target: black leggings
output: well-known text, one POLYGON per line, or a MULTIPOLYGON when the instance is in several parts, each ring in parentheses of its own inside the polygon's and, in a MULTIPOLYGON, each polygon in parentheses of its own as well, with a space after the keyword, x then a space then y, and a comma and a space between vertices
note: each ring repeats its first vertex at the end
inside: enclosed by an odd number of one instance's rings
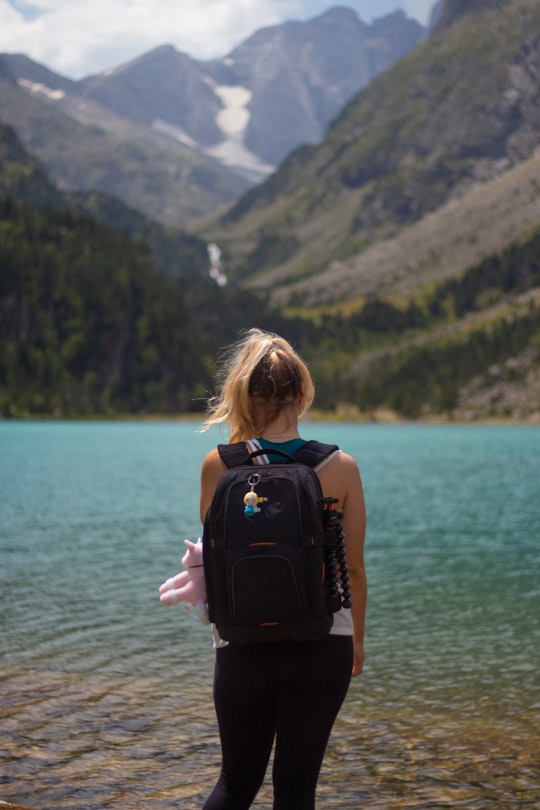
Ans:
POLYGON ((345 697, 350 682, 353 660, 352 640, 350 636, 329 636, 321 640, 301 643, 232 644, 217 650, 214 685, 214 697, 222 748, 222 770, 216 786, 204 805, 203 810, 248 810, 263 782, 274 739, 276 743, 273 766, 274 810, 314 810, 317 780, 331 729, 345 697))

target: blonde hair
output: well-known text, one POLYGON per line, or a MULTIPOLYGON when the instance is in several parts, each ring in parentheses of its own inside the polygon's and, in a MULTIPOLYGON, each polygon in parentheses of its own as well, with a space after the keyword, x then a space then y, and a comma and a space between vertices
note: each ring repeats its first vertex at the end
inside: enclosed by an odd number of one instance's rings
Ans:
POLYGON ((225 350, 220 360, 217 378, 218 390, 216 396, 210 398, 208 404, 208 415, 202 427, 203 431, 216 424, 228 424, 231 442, 242 441, 259 436, 287 404, 297 403, 299 419, 309 409, 314 397, 314 386, 307 366, 287 341, 276 334, 253 328, 246 332, 242 339, 225 350))

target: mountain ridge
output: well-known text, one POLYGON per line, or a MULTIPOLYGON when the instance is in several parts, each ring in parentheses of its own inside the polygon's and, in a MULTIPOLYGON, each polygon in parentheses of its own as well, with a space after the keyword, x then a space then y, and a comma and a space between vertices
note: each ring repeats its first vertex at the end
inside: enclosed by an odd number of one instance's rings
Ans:
POLYGON ((440 13, 437 17, 436 27, 442 29, 448 28, 467 15, 491 11, 498 11, 502 9, 507 0, 452 0, 452 3, 447 2, 443 3, 441 9, 440 13))
POLYGON ((540 142, 540 36, 540 8, 530 0, 516 0, 501 10, 466 15, 449 28, 436 29, 428 39, 350 100, 319 145, 296 149, 269 180, 248 191, 217 220, 202 231, 220 244, 225 252, 231 275, 247 280, 258 275, 263 286, 266 272, 274 274, 282 267, 292 281, 327 272, 332 263, 361 253, 368 245, 389 238, 480 182, 485 182, 533 155, 540 142), (262 249, 272 243, 273 253, 262 249))
POLYGON ((69 96, 49 101, 39 89, 36 95, 20 86, 4 64, 4 73, 0 75, 1 122, 12 126, 29 152, 41 161, 58 187, 75 191, 97 191, 117 197, 141 212, 172 227, 177 227, 215 210, 237 196, 249 184, 212 159, 199 154, 188 146, 128 122, 101 108, 92 108, 89 104, 81 106, 69 96))
MULTIPOLYGON (((294 147, 303 142, 317 142, 342 106, 354 93, 424 38, 427 30, 400 11, 381 18, 369 25, 361 21, 353 10, 337 6, 307 21, 290 21, 258 30, 222 59, 201 62, 167 45, 160 46, 122 65, 76 82, 58 77, 22 56, 5 54, 0 57, 29 91, 41 91, 48 102, 65 108, 72 115, 81 104, 98 104, 100 108, 185 145, 236 173, 251 184, 268 175, 294 147)), ((47 155, 39 154, 47 162, 47 155)))

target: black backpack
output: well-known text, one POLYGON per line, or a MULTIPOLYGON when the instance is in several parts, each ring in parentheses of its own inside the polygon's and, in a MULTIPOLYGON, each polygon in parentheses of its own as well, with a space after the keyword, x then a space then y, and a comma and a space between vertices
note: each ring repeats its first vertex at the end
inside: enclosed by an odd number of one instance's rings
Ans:
POLYGON ((317 475, 312 468, 337 451, 338 446, 309 441, 290 456, 278 450, 258 450, 251 453, 243 442, 217 446, 220 456, 229 469, 220 478, 204 523, 203 540, 203 555, 209 615, 224 640, 241 643, 268 641, 300 641, 321 638, 328 634, 333 622, 333 613, 341 607, 342 597, 339 589, 336 562, 342 562, 341 588, 346 591, 347 581, 343 548, 339 549, 343 537, 333 499, 324 499, 317 475), (259 463, 262 454, 284 456, 286 461, 259 463))

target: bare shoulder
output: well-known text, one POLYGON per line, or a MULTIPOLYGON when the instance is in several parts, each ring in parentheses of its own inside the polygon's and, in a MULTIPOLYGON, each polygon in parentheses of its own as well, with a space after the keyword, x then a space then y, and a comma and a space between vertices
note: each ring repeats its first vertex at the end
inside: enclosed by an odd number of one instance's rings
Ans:
POLYGON ((203 521, 213 497, 218 482, 221 476, 226 469, 226 466, 222 460, 217 449, 213 449, 204 458, 201 469, 201 483, 200 508, 201 520, 203 521))
POLYGON ((205 457, 202 463, 201 472, 201 482, 203 487, 209 484, 214 488, 218 480, 226 469, 226 466, 222 460, 217 449, 212 449, 205 457))
POLYGON ((355 477, 359 475, 359 469, 356 461, 352 456, 341 450, 331 456, 327 463, 321 469, 321 473, 325 472, 333 476, 338 475, 347 477, 351 476, 355 477))
POLYGON ((223 463, 220 457, 218 449, 215 448, 208 452, 203 461, 202 466, 203 470, 206 469, 211 470, 214 466, 219 465, 223 463))
POLYGON ((352 456, 341 450, 334 457, 343 469, 353 471, 358 471, 358 466, 356 460, 352 456))
POLYGON ((358 466, 354 458, 341 450, 330 458, 317 472, 324 493, 334 494, 342 502, 346 499, 347 495, 351 494, 361 489, 361 480, 358 466))

